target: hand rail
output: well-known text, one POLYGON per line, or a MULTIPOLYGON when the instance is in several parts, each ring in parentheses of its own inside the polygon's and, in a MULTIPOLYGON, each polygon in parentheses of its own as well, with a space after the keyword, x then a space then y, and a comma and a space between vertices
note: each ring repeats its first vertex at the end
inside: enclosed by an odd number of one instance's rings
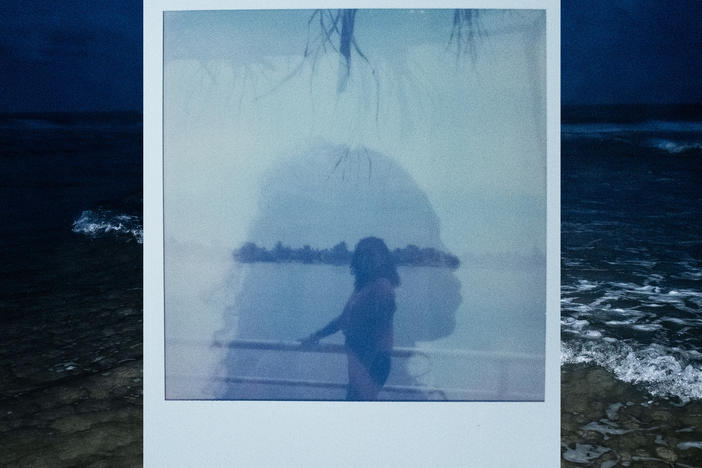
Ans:
MULTIPOLYGON (((391 353, 391 357, 406 358, 417 356, 428 358, 440 356, 454 358, 477 358, 501 361, 498 383, 498 387, 494 392, 459 388, 443 388, 414 385, 385 385, 380 392, 425 395, 424 401, 427 395, 438 395, 440 399, 448 400, 447 394, 461 396, 462 399, 450 398, 457 401, 466 400, 489 401, 484 396, 492 393, 501 401, 543 401, 543 396, 519 392, 510 392, 506 387, 508 361, 535 362, 544 361, 544 355, 508 352, 494 352, 478 350, 457 350, 422 348, 394 347, 391 353)), ((210 343, 195 340, 181 339, 167 340, 168 345, 202 346, 207 345, 214 348, 259 350, 293 352, 342 354, 346 354, 346 348, 343 344, 323 343, 305 345, 297 341, 283 341, 238 339, 225 342, 217 340, 210 343)), ((274 378, 243 376, 195 376, 171 375, 167 379, 186 380, 197 379, 236 384, 252 384, 339 389, 346 388, 346 384, 311 380, 274 378)))
MULTIPOLYGON (((297 341, 283 341, 263 340, 238 339, 227 342, 217 341, 208 344, 218 348, 265 350, 343 354, 347 351, 344 345, 331 343, 321 343, 313 345, 304 345, 297 341)), ((498 352, 479 350, 460 350, 404 347, 394 347, 391 353, 391 357, 407 358, 415 356, 429 357, 434 356, 477 358, 501 360, 515 360, 540 361, 544 359, 544 355, 509 352, 498 352)), ((168 340, 167 344, 174 344, 196 346, 201 346, 207 344, 201 341, 189 340, 179 340, 168 340)))
MULTIPOLYGON (((167 379, 182 380, 204 380, 232 384, 254 384, 320 388, 346 390, 347 384, 342 383, 297 379, 277 379, 261 377, 230 376, 225 377, 170 375, 167 379)), ((460 394, 461 398, 450 398, 451 401, 496 401, 485 397, 489 394, 495 395, 499 392, 493 392, 460 388, 444 388, 414 385, 386 385, 380 389, 380 393, 415 394, 426 397, 414 401, 427 401, 426 395, 438 395, 440 400, 449 401, 448 394, 455 396, 460 394)), ((539 395, 520 392, 505 392, 500 394, 502 401, 515 401, 534 402, 543 401, 543 397, 539 395)))

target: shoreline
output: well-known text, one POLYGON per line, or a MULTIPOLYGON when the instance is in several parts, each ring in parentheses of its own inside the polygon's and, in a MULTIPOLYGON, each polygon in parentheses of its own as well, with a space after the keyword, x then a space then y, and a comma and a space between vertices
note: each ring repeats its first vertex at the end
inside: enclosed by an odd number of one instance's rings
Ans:
POLYGON ((142 254, 141 245, 105 239, 90 240, 74 234, 53 245, 48 242, 23 245, 17 252, 29 252, 3 266, 7 296, 2 298, 3 315, 0 336, 3 346, 0 351, 0 466, 140 466, 142 462, 142 381, 142 254), (30 289, 26 284, 28 275, 32 280, 30 289))
MULTIPOLYGON (((41 385, 36 374, 31 385, 4 386, 0 404, 0 433, 3 449, 0 453, 0 465, 41 466, 135 466, 142 462, 142 384, 141 335, 129 327, 112 335, 108 324, 95 328, 115 340, 134 340, 131 358, 122 353, 121 359, 84 373, 66 374, 41 385)), ((596 466, 677 467, 700 466, 702 458, 702 401, 697 400, 684 404, 671 399, 654 398, 638 386, 617 380, 614 375, 599 366, 588 364, 566 364, 561 367, 561 462, 563 467, 596 466)), ((53 354, 34 347, 33 356, 24 355, 29 370, 38 368, 35 364, 40 356, 45 359, 53 354)), ((13 350, 26 341, 26 334, 21 333, 23 319, 13 325, 16 341, 10 343, 13 350)), ((44 360, 44 368, 55 368, 58 363, 44 360)), ((3 357, 3 368, 8 365, 6 352, 3 357)), ((61 356, 54 356, 53 361, 61 361, 61 356)))
POLYGON ((0 466, 142 466, 142 360, 137 360, 97 374, 85 375, 60 381, 55 384, 25 392, 0 402, 0 436, 3 440, 3 449, 0 453, 0 466))

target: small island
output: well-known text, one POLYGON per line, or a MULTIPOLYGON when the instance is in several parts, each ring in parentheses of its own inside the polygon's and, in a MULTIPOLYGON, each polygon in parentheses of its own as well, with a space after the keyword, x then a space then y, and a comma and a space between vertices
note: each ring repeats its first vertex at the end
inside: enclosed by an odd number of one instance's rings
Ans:
MULTIPOLYGON (((247 242, 240 248, 234 251, 233 255, 236 261, 243 263, 292 263, 317 264, 346 265, 350 263, 352 252, 348 250, 346 242, 342 241, 331 248, 315 249, 306 244, 300 248, 292 248, 283 244, 279 240, 271 251, 252 242, 247 242)), ((392 251, 392 256, 398 266, 414 266, 437 267, 456 269, 460 264, 459 259, 454 255, 432 248, 423 248, 410 244, 403 248, 397 248, 392 251)))

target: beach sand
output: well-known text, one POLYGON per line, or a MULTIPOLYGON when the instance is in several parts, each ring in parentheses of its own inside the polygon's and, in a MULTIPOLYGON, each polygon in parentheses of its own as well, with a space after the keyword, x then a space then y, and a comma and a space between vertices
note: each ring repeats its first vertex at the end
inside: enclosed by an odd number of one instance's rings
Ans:
POLYGON ((5 322, 0 330, 0 421, 0 466, 87 466, 140 466, 142 462, 142 304, 141 244, 104 239, 93 240, 72 236, 59 243, 26 252, 23 263, 8 263, 2 272, 5 277, 2 303, 5 322))
POLYGON ((655 399, 635 386, 618 380, 609 372, 597 366, 579 364, 563 366, 561 373, 562 388, 561 426, 562 467, 579 467, 588 466, 607 468, 615 466, 648 467, 702 467, 702 402, 695 401, 685 404, 673 400, 655 399))

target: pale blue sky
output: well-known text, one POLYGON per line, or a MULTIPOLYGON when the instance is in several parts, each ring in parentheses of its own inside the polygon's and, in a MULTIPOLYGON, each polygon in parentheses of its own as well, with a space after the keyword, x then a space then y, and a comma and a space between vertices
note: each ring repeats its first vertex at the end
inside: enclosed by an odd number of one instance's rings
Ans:
MULTIPOLYGON (((356 40, 370 63, 353 54, 350 78, 343 92, 337 91, 341 62, 335 53, 320 54, 316 62, 303 59, 311 11, 175 12, 166 14, 164 83, 166 238, 236 247, 249 238, 252 224, 260 221, 262 194, 281 187, 262 187, 264 177, 292 156, 325 145, 378 152, 394 161, 425 196, 437 215, 442 242, 454 253, 545 249, 545 51, 543 11, 484 11, 479 17, 481 34, 476 42, 477 58, 458 57, 449 45, 453 11, 361 10, 356 14, 356 40)), ((364 211, 381 224, 383 212, 364 211)), ((310 24, 310 38, 319 32, 317 21, 310 24)), ((302 236, 287 240, 291 244, 310 242, 302 236)), ((370 197, 383 187, 365 186, 370 197)), ((310 216, 325 217, 325 213, 306 213, 310 216)))

